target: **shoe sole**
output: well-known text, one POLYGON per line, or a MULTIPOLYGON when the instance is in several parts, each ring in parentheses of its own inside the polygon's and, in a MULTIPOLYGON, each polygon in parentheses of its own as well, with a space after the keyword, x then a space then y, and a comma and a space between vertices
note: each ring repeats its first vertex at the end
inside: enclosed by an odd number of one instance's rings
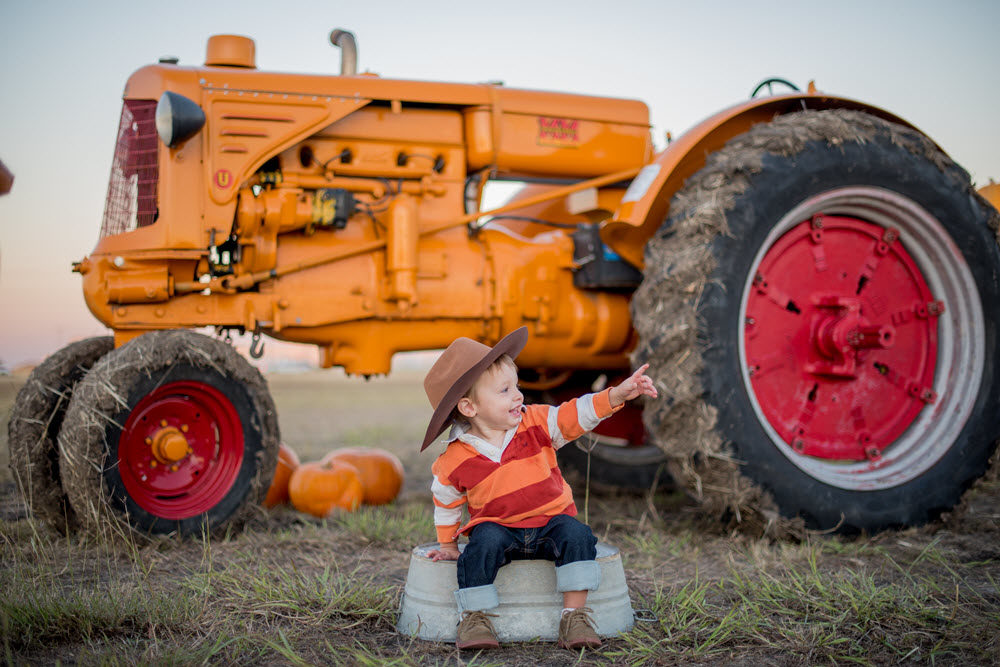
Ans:
POLYGON ((600 648, 603 644, 599 641, 596 642, 584 640, 573 644, 571 644, 562 640, 557 641, 559 648, 570 650, 577 650, 581 648, 600 648))
POLYGON ((492 649, 499 648, 499 643, 495 641, 482 641, 478 642, 471 642, 463 644, 456 641, 456 647, 461 650, 471 650, 492 649))

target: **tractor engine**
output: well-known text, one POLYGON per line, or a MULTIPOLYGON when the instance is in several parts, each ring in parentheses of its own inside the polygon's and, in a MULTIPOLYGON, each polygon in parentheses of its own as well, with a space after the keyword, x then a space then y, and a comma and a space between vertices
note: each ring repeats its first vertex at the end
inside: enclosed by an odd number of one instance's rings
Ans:
MULTIPOLYGON (((632 344, 627 294, 589 278, 589 291, 574 290, 573 275, 592 259, 610 255, 592 233, 583 252, 571 233, 580 225, 598 223, 614 210, 632 173, 652 157, 647 108, 640 102, 507 89, 497 84, 457 85, 394 81, 347 71, 338 78, 256 72, 253 41, 233 35, 210 38, 205 68, 185 68, 166 62, 139 70, 128 82, 100 242, 80 265, 88 306, 123 342, 151 330, 207 326, 245 331, 320 346, 322 366, 343 366, 349 373, 387 373, 394 352, 445 347, 456 335, 489 336, 530 321, 537 328, 523 363, 540 371, 628 366, 624 354, 632 344), (571 196, 559 201, 526 229, 525 216, 481 218, 483 188, 496 179, 529 181, 551 191, 569 186, 571 196), (619 178, 585 188, 576 184, 618 172, 619 178)), ((619 262, 635 278, 626 288, 636 287, 638 271, 619 262)))

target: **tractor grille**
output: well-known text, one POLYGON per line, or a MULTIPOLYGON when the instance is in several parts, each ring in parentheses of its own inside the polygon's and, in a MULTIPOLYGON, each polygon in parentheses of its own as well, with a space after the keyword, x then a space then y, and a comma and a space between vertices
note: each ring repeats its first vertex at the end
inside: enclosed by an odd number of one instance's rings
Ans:
POLYGON ((101 232, 101 237, 120 234, 154 223, 158 216, 157 196, 158 176, 158 138, 155 125, 156 100, 124 100, 111 171, 101 232))

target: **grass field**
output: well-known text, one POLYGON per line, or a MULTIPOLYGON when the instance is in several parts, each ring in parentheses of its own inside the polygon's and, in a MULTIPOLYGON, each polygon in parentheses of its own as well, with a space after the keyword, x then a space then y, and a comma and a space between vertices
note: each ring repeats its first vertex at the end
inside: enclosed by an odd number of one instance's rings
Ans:
MULTIPOLYGON (((0 377, 0 510, 0 632, 5 663, 161 664, 526 665, 615 664, 1000 664, 1000 482, 987 480, 967 497, 965 509, 931 526, 863 537, 810 536, 800 543, 770 542, 723 534, 681 495, 589 495, 589 522, 601 538, 621 548, 634 608, 645 610, 631 633, 606 641, 602 649, 577 655, 540 641, 508 645, 499 651, 460 655, 452 646, 415 640, 395 633, 394 624, 412 546, 433 540, 428 484, 431 455, 416 452, 429 414, 419 372, 404 372, 368 382, 329 372, 269 376, 284 440, 305 460, 315 460, 337 446, 379 446, 396 452, 408 472, 404 491, 394 505, 318 520, 284 507, 263 511, 243 530, 221 539, 124 544, 86 535, 59 535, 23 516, 7 465, 6 419, 21 378, 0 377)), ((584 488, 576 497, 582 508, 584 488)))

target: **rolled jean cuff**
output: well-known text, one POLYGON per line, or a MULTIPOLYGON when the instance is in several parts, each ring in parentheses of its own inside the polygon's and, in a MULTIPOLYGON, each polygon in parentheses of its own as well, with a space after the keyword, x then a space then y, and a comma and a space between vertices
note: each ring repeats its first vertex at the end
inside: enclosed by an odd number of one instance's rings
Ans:
POLYGON ((487 584, 479 586, 457 589, 454 594, 458 607, 460 613, 466 611, 483 611, 497 607, 499 603, 497 590, 494 584, 487 584))
POLYGON ((596 560, 571 562, 555 568, 556 580, 556 588, 558 592, 563 592, 583 590, 596 590, 600 583, 600 569, 596 560))

